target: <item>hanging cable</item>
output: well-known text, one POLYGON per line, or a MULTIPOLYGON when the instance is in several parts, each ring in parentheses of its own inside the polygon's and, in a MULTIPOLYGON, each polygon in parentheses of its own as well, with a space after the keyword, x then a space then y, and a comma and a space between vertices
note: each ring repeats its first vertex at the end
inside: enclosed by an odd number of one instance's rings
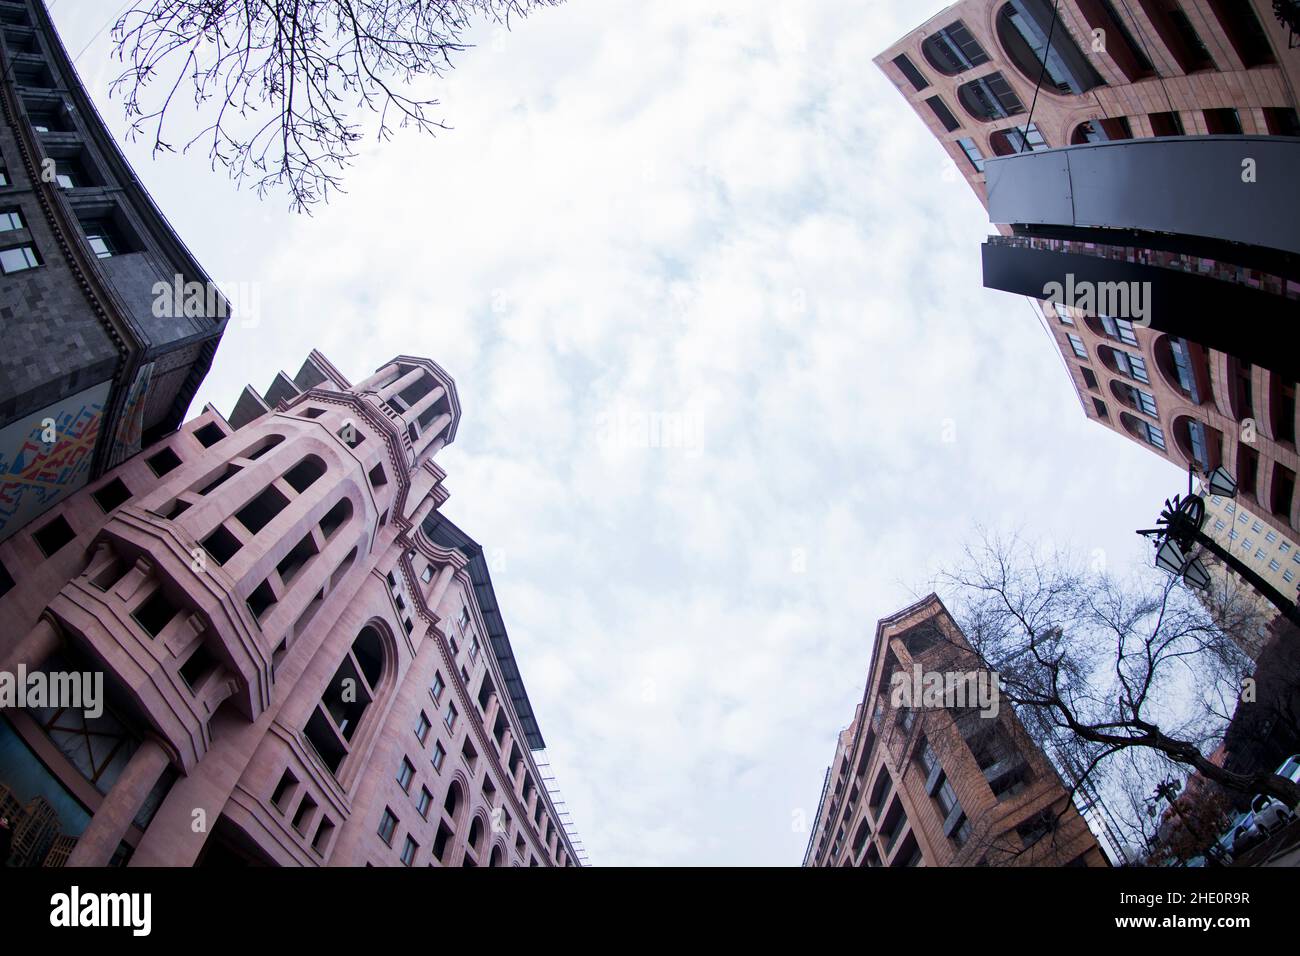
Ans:
POLYGON ((1057 20, 1057 12, 1060 0, 1054 0, 1051 22, 1049 28, 1046 47, 1040 62, 1040 72, 1035 87, 1025 126, 1022 130, 1022 137, 1019 152, 1025 152, 1028 145, 1028 129, 1032 124, 1032 118, 1039 92, 1046 69, 1046 61, 1051 52, 1051 45, 1057 20))
POLYGON ((1150 64, 1153 72, 1159 81, 1163 92, 1170 108, 1170 112, 1176 115, 1176 111, 1166 86, 1164 77, 1156 67, 1155 62, 1147 45, 1140 22, 1133 15, 1128 4, 1128 0, 1121 0, 1126 14, 1133 23, 1137 30, 1137 35, 1145 56, 1150 64))

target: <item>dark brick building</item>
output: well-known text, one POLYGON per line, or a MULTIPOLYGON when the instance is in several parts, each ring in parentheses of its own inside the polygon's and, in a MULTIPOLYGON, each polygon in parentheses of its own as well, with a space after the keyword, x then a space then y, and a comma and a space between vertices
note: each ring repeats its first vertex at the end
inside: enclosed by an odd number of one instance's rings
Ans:
POLYGON ((63 498, 179 425, 197 388, 209 368, 229 311, 228 305, 143 189, 89 99, 42 3, 0 1, 0 326, 0 541, 8 537, 63 498))

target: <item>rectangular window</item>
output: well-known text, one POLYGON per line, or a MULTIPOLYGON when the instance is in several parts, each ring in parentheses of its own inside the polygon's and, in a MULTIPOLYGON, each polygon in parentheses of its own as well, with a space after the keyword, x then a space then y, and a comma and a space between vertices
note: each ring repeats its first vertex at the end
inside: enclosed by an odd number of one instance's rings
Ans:
POLYGON ((50 557, 70 542, 75 539, 75 534, 66 519, 60 515, 49 522, 33 533, 33 538, 45 556, 50 557))
POLYGON ((412 837, 408 835, 405 840, 401 856, 401 861, 403 865, 409 867, 413 865, 418 846, 412 837))
POLYGON ((426 787, 422 787, 420 795, 417 804, 417 811, 423 819, 428 819, 428 812, 432 802, 432 794, 426 787))
POLYGON ((1294 573, 1289 569, 1283 572, 1283 578, 1285 582, 1290 583, 1294 580, 1294 573))
POLYGON ((1244 132, 1237 110, 1232 108, 1219 108, 1203 110, 1208 132, 1212 134, 1223 135, 1238 135, 1244 132))
POLYGON ((131 493, 120 477, 116 477, 92 493, 92 497, 105 513, 109 513, 130 499, 131 493))
POLYGON ((423 744, 426 740, 431 727, 431 722, 426 713, 421 711, 416 725, 415 732, 418 740, 423 744))
POLYGON ((1162 430, 1158 427, 1147 422, 1148 440, 1152 445, 1163 450, 1166 449, 1165 437, 1162 430))
POLYGON ((1095 391, 1099 391, 1099 383, 1097 378, 1090 368, 1085 366, 1080 369, 1085 383, 1088 388, 1095 391))
POLYGON ((1099 317, 1108 337, 1135 347, 1138 343, 1132 322, 1122 318, 1115 318, 1103 314, 1099 317))
POLYGON ((458 715, 458 711, 454 704, 449 703, 444 715, 444 722, 448 729, 454 729, 455 723, 458 715))
POLYGON ((32 245, 23 245, 0 250, 0 272, 11 274, 35 268, 41 265, 41 261, 37 252, 32 245))
POLYGON ((946 132, 951 132, 960 128, 961 123, 938 95, 927 98, 926 102, 946 132))
POLYGON ((408 792, 412 783, 415 771, 414 767, 408 758, 404 757, 400 766, 396 779, 403 790, 408 792))
POLYGON ((1155 137, 1185 136, 1185 131, 1178 112, 1172 112, 1162 112, 1150 114, 1149 117, 1155 137))
POLYGON ((979 172, 983 173, 985 160, 982 153, 973 139, 969 138, 960 138, 955 141, 975 169, 979 172))
POLYGON ((1268 566, 1270 571, 1275 573, 1279 571, 1281 567, 1279 561, 1275 559, 1270 561, 1268 566))
POLYGON ((1088 353, 1081 339, 1076 335, 1072 333, 1067 333, 1067 337, 1076 356, 1082 359, 1088 359, 1088 353))
POLYGON ((392 841, 398 822, 397 818, 390 809, 385 808, 377 832, 381 839, 387 844, 391 846, 392 841))
POLYGON ((900 54, 891 61, 900 71, 916 91, 922 91, 930 85, 923 75, 905 54, 900 54))
POLYGON ((1277 136, 1300 137, 1300 119, 1295 108, 1265 108, 1264 111, 1267 129, 1269 134, 1277 136))
POLYGON ((433 682, 430 687, 430 693, 435 701, 439 700, 445 685, 444 684, 440 672, 436 672, 433 682))
POLYGON ((19 210, 7 210, 0 213, 0 232, 9 231, 21 230, 26 228, 25 223, 19 210))
POLYGON ((446 756, 445 750, 440 743, 435 742, 432 758, 432 763, 436 771, 440 771, 446 756))

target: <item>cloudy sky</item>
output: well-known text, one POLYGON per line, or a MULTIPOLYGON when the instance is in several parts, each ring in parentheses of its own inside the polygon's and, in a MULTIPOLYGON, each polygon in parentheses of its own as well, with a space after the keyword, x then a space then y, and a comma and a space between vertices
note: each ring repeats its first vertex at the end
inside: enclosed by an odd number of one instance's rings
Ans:
MULTIPOLYGON (((980 521, 1102 555, 1113 569, 1148 557, 1133 529, 1150 525, 1160 501, 1183 481, 1174 467, 1085 418, 1057 354, 1027 301, 981 288, 979 243, 991 230, 976 199, 871 57, 945 5, 937 0, 756 2, 752 0, 573 0, 500 34, 484 30, 439 93, 451 132, 367 146, 348 176, 347 193, 310 218, 287 213, 285 200, 239 192, 201 156, 151 159, 146 149, 126 146, 139 177, 215 279, 257 287, 261 318, 253 328, 232 323, 197 401, 229 411, 245 381, 261 389, 317 346, 356 381, 397 353, 432 356, 456 378, 465 410, 457 442, 441 456, 452 494, 445 512, 488 548, 508 628, 564 794, 594 864, 799 864, 834 741, 861 697, 876 621, 918 598, 980 521)), ((112 75, 104 0, 55 0, 54 18, 105 118, 121 132, 121 108, 106 93, 112 75)))

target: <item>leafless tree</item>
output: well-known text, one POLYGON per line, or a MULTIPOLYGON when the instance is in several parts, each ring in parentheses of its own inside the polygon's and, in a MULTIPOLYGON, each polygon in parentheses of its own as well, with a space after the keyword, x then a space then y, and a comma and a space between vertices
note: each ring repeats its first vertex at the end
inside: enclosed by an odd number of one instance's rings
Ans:
POLYGON ((123 101, 132 136, 151 136, 154 154, 171 151, 176 100, 192 97, 201 129, 182 135, 184 151, 199 143, 206 145, 213 168, 222 165, 236 182, 252 181, 260 196, 273 188, 285 187, 295 210, 307 210, 341 187, 341 174, 355 156, 365 113, 377 117, 376 135, 385 140, 396 126, 432 133, 447 126, 430 114, 438 100, 411 91, 413 84, 442 76, 452 68, 452 56, 466 49, 465 34, 479 20, 506 26, 540 6, 556 6, 564 0, 137 0, 112 28, 116 54, 126 67, 111 88, 123 101))
POLYGON ((984 534, 977 545, 967 548, 960 567, 940 575, 939 587, 953 595, 952 608, 970 643, 1003 680, 1003 699, 1013 705, 1029 733, 1038 740, 1067 741, 1079 778, 1094 780, 1110 758, 1132 748, 1147 748, 1231 791, 1269 794, 1294 807, 1300 802, 1300 786, 1271 772, 1234 773, 1207 759, 1224 734, 1223 701, 1236 697, 1250 663, 1234 644, 1228 630, 1180 584, 1155 572, 1121 581, 1061 554, 1045 554, 1016 537, 1005 539, 984 534))

